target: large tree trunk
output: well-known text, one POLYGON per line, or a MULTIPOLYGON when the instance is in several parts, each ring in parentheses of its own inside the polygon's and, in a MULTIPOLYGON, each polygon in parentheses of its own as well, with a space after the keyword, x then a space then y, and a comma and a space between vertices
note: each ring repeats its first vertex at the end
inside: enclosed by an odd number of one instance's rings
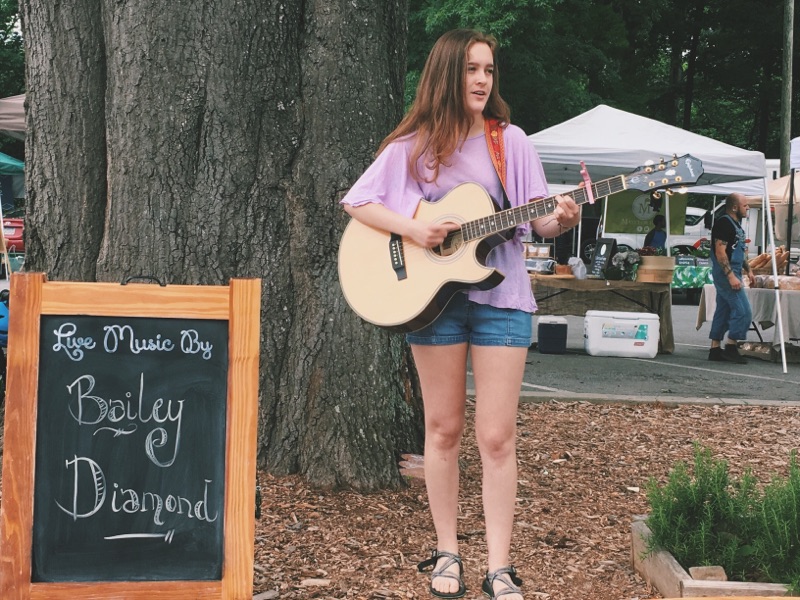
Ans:
POLYGON ((407 0, 333 0, 287 3, 276 0, 159 1, 77 0, 66 3, 22 0, 28 83, 28 249, 26 269, 45 271, 50 279, 118 281, 128 276, 148 275, 170 284, 225 284, 230 277, 263 277, 260 463, 278 473, 302 473, 315 483, 368 489, 400 483, 396 456, 403 450, 418 451, 421 438, 419 395, 403 340, 360 322, 346 306, 337 283, 336 252, 346 218, 336 202, 368 164, 378 144, 402 114, 407 0))

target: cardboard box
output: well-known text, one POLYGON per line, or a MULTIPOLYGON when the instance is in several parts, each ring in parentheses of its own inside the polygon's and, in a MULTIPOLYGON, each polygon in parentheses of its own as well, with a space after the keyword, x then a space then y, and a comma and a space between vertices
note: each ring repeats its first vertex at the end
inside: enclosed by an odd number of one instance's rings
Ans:
POLYGON ((648 313, 599 311, 588 310, 584 320, 584 348, 589 355, 598 356, 635 357, 654 358, 658 352, 659 332, 659 315, 648 313))
POLYGON ((566 352, 566 347, 568 327, 568 323, 566 317, 550 316, 539 317, 537 333, 538 347, 539 352, 545 354, 562 354, 566 352))
POLYGON ((636 275, 636 280, 645 283, 671 283, 673 278, 673 270, 661 269, 652 269, 648 267, 644 267, 640 266, 637 270, 636 275))

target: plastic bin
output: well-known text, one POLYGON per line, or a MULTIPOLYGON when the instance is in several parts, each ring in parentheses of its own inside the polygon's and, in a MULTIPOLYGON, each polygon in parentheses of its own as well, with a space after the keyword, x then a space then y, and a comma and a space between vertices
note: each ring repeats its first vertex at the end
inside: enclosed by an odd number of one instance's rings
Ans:
POLYGON ((538 318, 538 327, 537 331, 538 347, 539 352, 545 354, 562 354, 566 352, 566 348, 568 325, 566 317, 552 316, 543 316, 538 318))

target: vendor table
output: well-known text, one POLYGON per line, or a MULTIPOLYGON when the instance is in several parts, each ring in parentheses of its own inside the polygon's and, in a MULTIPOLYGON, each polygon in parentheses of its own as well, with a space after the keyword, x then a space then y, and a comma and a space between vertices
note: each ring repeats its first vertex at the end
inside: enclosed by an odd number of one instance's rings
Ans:
POLYGON ((659 353, 670 353, 674 352, 674 340, 672 324, 672 303, 670 283, 645 283, 630 281, 566 278, 559 276, 531 274, 531 286, 541 315, 570 315, 585 316, 587 310, 596 310, 634 312, 646 312, 659 315, 659 353))
MULTIPOLYGON (((775 292, 774 288, 747 288, 746 292, 752 309, 754 323, 763 330, 770 329, 777 322, 775 292)), ((786 340, 795 339, 800 339, 800 290, 780 290, 781 314, 786 340)), ((698 309, 696 328, 699 329, 706 320, 711 321, 716 307, 716 290, 714 285, 704 285, 698 309)), ((775 329, 772 329, 773 337, 772 343, 778 343, 779 339, 775 334, 775 329)), ((760 338, 761 331, 757 331, 760 338)))

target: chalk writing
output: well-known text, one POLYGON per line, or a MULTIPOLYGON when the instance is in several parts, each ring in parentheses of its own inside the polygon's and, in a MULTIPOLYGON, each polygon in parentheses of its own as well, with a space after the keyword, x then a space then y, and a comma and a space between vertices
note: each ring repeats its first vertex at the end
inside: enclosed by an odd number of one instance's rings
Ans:
POLYGON ((57 338, 53 348, 54 352, 64 351, 72 361, 79 361, 83 359, 84 355, 84 349, 93 349, 96 345, 94 341, 91 337, 76 337, 77 328, 74 323, 66 322, 53 332, 57 338))
POLYGON ((181 437, 181 428, 184 400, 177 400, 174 404, 171 399, 165 403, 163 398, 156 398, 147 410, 144 400, 144 373, 140 374, 137 399, 132 402, 133 392, 125 392, 125 399, 104 398, 90 393, 95 389, 95 378, 91 375, 82 375, 66 386, 70 396, 68 412, 79 425, 97 425, 106 420, 112 423, 119 423, 123 421, 137 421, 143 425, 152 421, 159 424, 170 422, 176 425, 175 440, 172 455, 167 461, 160 459, 156 456, 156 448, 165 448, 169 436, 164 428, 156 427, 148 434, 145 443, 145 453, 155 465, 162 467, 172 466, 179 449, 181 437))
POLYGON ((104 339, 104 348, 107 352, 112 353, 116 352, 121 344, 128 340, 128 347, 132 353, 137 354, 145 351, 170 352, 175 349, 175 344, 169 339, 162 339, 161 333, 157 334, 155 338, 145 338, 141 339, 136 337, 133 328, 129 325, 122 326, 118 325, 113 325, 104 327, 105 334, 104 339))
MULTIPOLYGON (((113 483, 114 490, 111 496, 111 510, 115 513, 152 513, 152 522, 157 525, 165 525, 163 512, 189 519, 193 518, 211 523, 217 520, 219 513, 212 509, 213 516, 209 513, 208 486, 212 481, 205 478, 202 499, 194 501, 178 494, 164 494, 152 491, 139 491, 129 488, 122 488, 117 482, 113 483)), ((71 508, 66 507, 56 500, 56 505, 74 520, 89 518, 102 509, 107 500, 106 479, 105 474, 97 462, 87 457, 75 457, 71 460, 66 461, 67 468, 74 467, 71 501, 71 508), (78 476, 81 464, 89 469, 91 477, 87 479, 93 483, 89 487, 80 485, 88 478, 78 476), (88 506, 88 510, 80 513, 78 506, 88 506)))
POLYGON ((145 575, 156 580, 211 580, 221 578, 224 525, 228 347, 228 322, 221 320, 42 315, 38 400, 32 581, 130 581, 145 575))
MULTIPOLYGON (((143 353, 170 353, 179 348, 182 353, 192 355, 199 355, 205 360, 211 360, 214 345, 210 341, 201 339, 200 334, 196 329, 180 330, 178 343, 160 333, 152 337, 140 337, 131 325, 112 324, 104 327, 103 344, 102 350, 110 354, 117 353, 123 348, 135 355, 143 353)), ((96 349, 97 344, 91 336, 78 336, 78 327, 73 322, 64 322, 53 333, 56 339, 52 347, 54 352, 64 352, 72 361, 79 362, 85 358, 87 351, 96 349)))
POLYGON ((165 534, 161 533, 138 533, 122 534, 104 537, 105 540, 109 540, 140 539, 159 539, 163 538, 166 543, 171 543, 174 537, 175 531, 174 529, 169 531, 165 534))
POLYGON ((200 353, 203 358, 207 360, 211 358, 211 351, 213 347, 210 343, 200 340, 198 332, 195 330, 183 330, 181 333, 181 348, 184 353, 191 354, 196 354, 200 353))

